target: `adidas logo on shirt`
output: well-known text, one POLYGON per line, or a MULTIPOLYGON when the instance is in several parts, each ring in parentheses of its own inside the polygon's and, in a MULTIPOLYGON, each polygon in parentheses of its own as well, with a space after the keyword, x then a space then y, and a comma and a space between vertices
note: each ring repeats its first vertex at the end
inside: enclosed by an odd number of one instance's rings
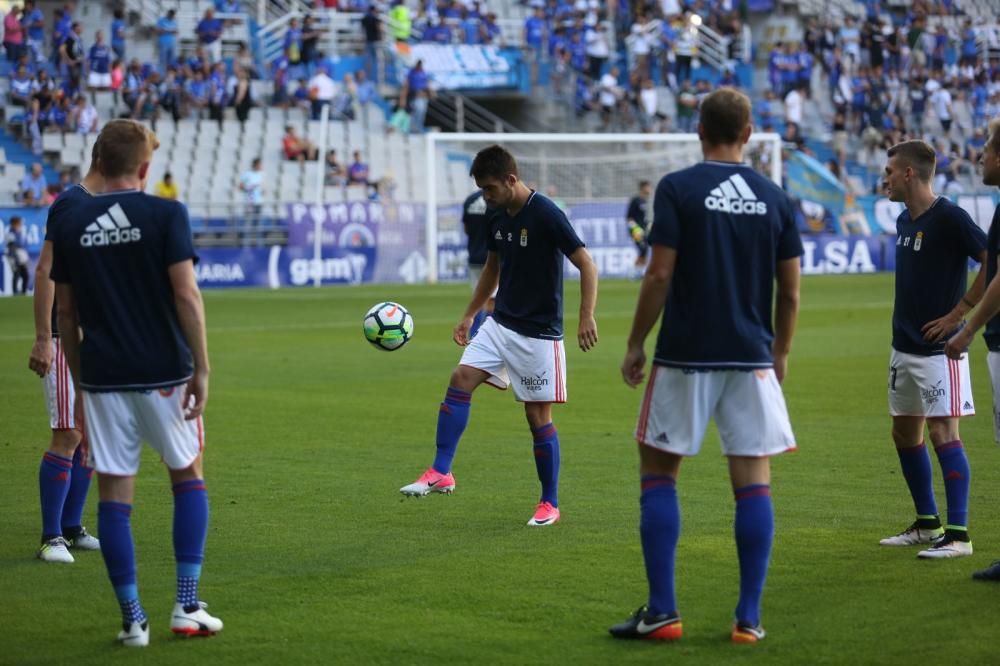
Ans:
POLYGON ((82 247, 98 247, 125 244, 141 240, 141 230, 133 227, 120 205, 116 203, 104 214, 97 218, 97 220, 86 227, 85 232, 79 240, 82 247))
POLYGON ((716 187, 712 189, 705 201, 706 208, 710 210, 738 214, 763 215, 767 213, 767 206, 765 202, 759 201, 756 196, 742 176, 738 174, 734 174, 723 181, 716 187))

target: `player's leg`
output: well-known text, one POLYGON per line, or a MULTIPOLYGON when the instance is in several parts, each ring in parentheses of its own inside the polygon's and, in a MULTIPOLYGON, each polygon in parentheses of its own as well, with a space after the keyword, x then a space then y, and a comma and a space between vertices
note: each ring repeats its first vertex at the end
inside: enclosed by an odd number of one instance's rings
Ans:
POLYGON ((99 550, 100 546, 99 540, 90 534, 82 524, 83 513, 94 470, 89 463, 89 442, 83 433, 73 455, 73 465, 69 488, 63 508, 61 520, 63 537, 69 542, 71 548, 78 550, 99 550))
POLYGON ((131 528, 131 517, 134 494, 134 477, 138 470, 141 448, 141 436, 132 404, 133 394, 81 392, 91 451, 98 477, 99 502, 98 507, 98 529, 101 539, 101 551, 122 615, 122 630, 117 637, 125 646, 140 647, 147 645, 149 637, 148 622, 139 599, 137 583, 134 545, 131 528))
POLYGON ((432 492, 451 493, 456 485, 451 469, 457 446, 469 420, 472 393, 480 384, 487 382, 500 389, 506 389, 509 384, 506 369, 499 351, 503 344, 503 337, 499 326, 491 319, 465 349, 459 364, 453 371, 445 397, 439 407, 436 434, 436 450, 434 462, 416 481, 399 489, 401 493, 411 496, 424 496, 432 492))
POLYGON ((525 413, 533 438, 533 451, 537 474, 541 485, 541 494, 535 513, 528 522, 528 526, 543 526, 555 524, 560 518, 558 498, 558 486, 560 466, 560 450, 558 433, 552 420, 552 402, 524 402, 525 413))
POLYGON ((37 554, 38 559, 51 562, 73 563, 74 559, 68 550, 69 542, 64 538, 62 528, 62 517, 65 503, 71 484, 74 460, 74 452, 80 439, 80 434, 76 429, 53 429, 49 448, 44 454, 39 467, 39 491, 42 521, 41 546, 37 554))
POLYGON ((730 456, 728 460, 730 475, 736 503, 734 530, 740 569, 740 593, 735 613, 736 621, 731 637, 734 642, 750 643, 760 641, 766 635, 761 624, 761 601, 769 564, 770 554, 774 536, 774 520, 770 489, 770 470, 769 459, 765 457, 752 457, 730 456))
POLYGON ((947 502, 947 520, 943 539, 928 549, 919 553, 918 557, 933 559, 972 555, 972 546, 968 531, 968 502, 971 475, 968 461, 959 433, 959 417, 954 417, 931 417, 927 418, 930 437, 942 471, 947 502))
POLYGON ((639 638, 677 641, 682 636, 682 625, 675 598, 675 556, 681 528, 681 515, 676 489, 676 481, 682 457, 698 454, 709 419, 719 395, 718 373, 685 373, 678 369, 653 366, 639 411, 635 434, 639 447, 640 471, 640 535, 649 589, 648 601, 636 611, 630 619, 608 629, 615 638, 639 638))
POLYGON ((683 627, 677 607, 675 589, 675 559, 681 524, 680 509, 675 484, 682 459, 680 455, 657 449, 640 442, 638 446, 641 488, 640 505, 640 537, 648 585, 648 601, 627 620, 608 629, 614 638, 629 639, 677 640, 682 637, 683 627))
POLYGON ((53 363, 42 382, 52 433, 50 444, 41 461, 39 469, 39 491, 42 520, 42 544, 36 556, 44 561, 73 563, 73 557, 68 550, 70 544, 65 538, 62 528, 64 508, 71 488, 74 464, 74 454, 80 441, 80 432, 75 429, 73 409, 74 397, 73 383, 58 338, 52 341, 53 353, 53 363))
POLYGON ((729 470, 735 501, 734 533, 740 568, 740 587, 731 639, 738 643, 754 643, 765 637, 761 622, 761 602, 774 535, 774 522, 771 496, 769 456, 793 450, 796 446, 781 388, 773 369, 759 369, 752 372, 719 372, 717 381, 723 382, 723 391, 714 414, 719 431, 723 452, 728 458, 729 470))
POLYGON ((491 323, 491 327, 501 331, 503 342, 500 352, 512 382, 516 399, 524 403, 526 417, 533 436, 534 456, 538 475, 542 488, 541 497, 528 526, 547 526, 555 524, 560 518, 557 495, 560 457, 558 433, 552 421, 552 403, 562 403, 567 401, 565 350, 563 340, 548 340, 528 337, 491 323))
MULTIPOLYGON (((1000 352, 989 351, 987 358, 987 363, 991 380, 994 433, 994 440, 1000 444, 1000 352)), ((990 567, 973 573, 972 577, 977 580, 1000 582, 1000 560, 996 560, 990 567)))
POLYGON ((880 540, 882 546, 902 546, 937 542, 943 535, 933 489, 931 464, 924 438, 924 427, 927 408, 921 389, 927 381, 924 358, 892 350, 888 382, 889 411, 892 419, 891 433, 903 475, 915 506, 916 518, 912 524, 900 533, 880 540))
POLYGON ((171 630, 178 634, 203 636, 215 634, 223 628, 223 621, 208 614, 198 598, 198 586, 201 573, 208 527, 209 511, 207 490, 202 470, 202 456, 204 445, 204 429, 201 417, 191 420, 184 419, 184 386, 177 386, 136 396, 136 403, 144 438, 160 455, 168 470, 171 482, 174 501, 173 534, 177 581, 177 595, 171 618, 171 630))

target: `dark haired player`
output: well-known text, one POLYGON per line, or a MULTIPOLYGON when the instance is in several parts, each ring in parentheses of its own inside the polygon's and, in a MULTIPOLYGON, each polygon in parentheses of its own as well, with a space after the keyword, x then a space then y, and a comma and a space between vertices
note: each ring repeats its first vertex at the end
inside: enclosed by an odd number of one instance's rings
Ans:
POLYGON ((967 354, 952 360, 944 354, 945 341, 962 328, 964 315, 982 298, 985 274, 982 269, 967 294, 968 259, 986 261, 986 236, 963 209, 943 197, 936 196, 931 188, 936 162, 934 147, 920 140, 910 140, 890 147, 883 182, 889 200, 905 203, 906 208, 897 218, 896 275, 888 390, 889 411, 892 418, 892 435, 903 473, 916 509, 916 520, 902 533, 880 540, 882 546, 930 545, 917 557, 935 559, 972 555, 972 546, 968 533, 969 464, 959 435, 959 418, 975 414, 967 354), (925 423, 943 474, 948 513, 947 522, 942 528, 933 491, 931 463, 924 441, 925 423))
POLYGON ((195 256, 187 212, 182 204, 143 193, 152 154, 158 144, 154 134, 133 120, 114 120, 105 125, 97 140, 97 165, 104 179, 103 192, 80 202, 69 215, 52 221, 53 267, 59 323, 67 362, 79 389, 99 485, 98 527, 105 564, 121 608, 123 628, 117 639, 125 645, 139 647, 149 644, 149 624, 139 599, 130 518, 143 439, 150 442, 168 468, 174 495, 173 541, 177 568, 177 596, 171 619, 171 631, 189 635, 211 635, 223 629, 222 621, 208 614, 197 596, 208 523, 208 500, 201 469, 203 439, 202 415, 208 395, 208 362, 203 305, 194 274, 195 256), (83 331, 82 341, 73 332, 83 331))
POLYGON ((628 620, 609 629, 613 637, 676 640, 683 634, 674 589, 675 554, 680 532, 680 509, 675 487, 682 459, 698 454, 709 418, 717 423, 735 497, 735 536, 740 569, 739 595, 731 641, 750 644, 765 638, 759 611, 773 537, 769 457, 796 448, 780 383, 785 376, 798 309, 801 242, 790 203, 784 191, 743 163, 743 149, 752 132, 750 99, 732 88, 720 88, 702 100, 698 131, 705 161, 661 178, 655 193, 653 225, 648 238, 653 252, 643 280, 621 373, 627 385, 637 387, 645 377, 644 343, 662 310, 662 322, 635 433, 639 451, 641 484, 640 533, 649 588, 648 601, 628 620), (776 312, 771 316, 775 282, 777 286, 776 312))
POLYGON ((468 422, 472 393, 484 381, 502 390, 513 384, 516 399, 524 403, 526 417, 533 437, 536 468, 543 492, 528 526, 554 525, 560 518, 558 499, 559 439, 552 418, 552 404, 567 401, 562 303, 564 255, 580 270, 581 299, 577 340, 581 350, 588 351, 598 342, 594 314, 598 281, 596 265, 564 214, 551 200, 527 187, 519 178, 514 157, 498 144, 479 151, 470 169, 488 207, 496 211, 490 220, 489 252, 474 294, 452 337, 457 344, 466 347, 439 410, 435 461, 415 482, 400 489, 403 494, 421 496, 433 492, 451 493, 456 486, 451 468, 458 442, 468 422), (475 338, 468 336, 476 314, 498 288, 493 316, 485 321, 475 338))
POLYGON ((82 517, 93 471, 90 467, 87 442, 80 424, 76 423, 74 411, 75 387, 61 345, 54 301, 54 286, 51 278, 53 221, 72 213, 80 202, 88 199, 103 186, 103 179, 97 170, 94 149, 89 170, 81 183, 69 187, 57 198, 48 211, 45 240, 35 269, 34 316, 36 337, 29 358, 29 368, 41 378, 52 432, 49 448, 43 456, 39 472, 39 491, 42 521, 42 542, 36 556, 43 561, 69 563, 75 561, 69 550, 98 550, 101 544, 82 525, 82 517))
POLYGON ((649 246, 647 239, 649 223, 647 212, 649 198, 652 192, 651 182, 642 179, 638 184, 637 194, 630 199, 626 213, 626 222, 629 233, 637 249, 637 256, 634 265, 637 273, 641 274, 646 265, 649 246))

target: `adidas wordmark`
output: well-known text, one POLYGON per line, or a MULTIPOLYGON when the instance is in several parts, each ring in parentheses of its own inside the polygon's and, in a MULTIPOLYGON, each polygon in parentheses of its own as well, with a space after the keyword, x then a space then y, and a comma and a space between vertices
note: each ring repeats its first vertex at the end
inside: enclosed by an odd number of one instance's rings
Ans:
POLYGON ((723 181, 715 188, 714 187, 704 201, 707 209, 714 211, 726 212, 735 214, 763 215, 767 213, 767 206, 765 202, 759 201, 754 193, 742 176, 738 174, 734 174, 723 181))
POLYGON ((97 220, 86 227, 85 232, 79 240, 82 247, 97 247, 124 244, 141 240, 141 230, 133 227, 120 205, 116 203, 106 213, 101 215, 97 220))

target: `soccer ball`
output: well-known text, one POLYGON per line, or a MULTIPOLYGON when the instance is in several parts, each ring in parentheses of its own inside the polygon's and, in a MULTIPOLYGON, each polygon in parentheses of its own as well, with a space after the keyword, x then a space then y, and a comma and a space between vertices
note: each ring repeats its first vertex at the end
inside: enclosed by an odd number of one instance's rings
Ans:
POLYGON ((412 316, 404 307, 395 302, 387 301, 375 305, 366 314, 363 321, 363 329, 366 339, 375 347, 384 351, 395 351, 407 343, 413 335, 414 323, 412 316))

